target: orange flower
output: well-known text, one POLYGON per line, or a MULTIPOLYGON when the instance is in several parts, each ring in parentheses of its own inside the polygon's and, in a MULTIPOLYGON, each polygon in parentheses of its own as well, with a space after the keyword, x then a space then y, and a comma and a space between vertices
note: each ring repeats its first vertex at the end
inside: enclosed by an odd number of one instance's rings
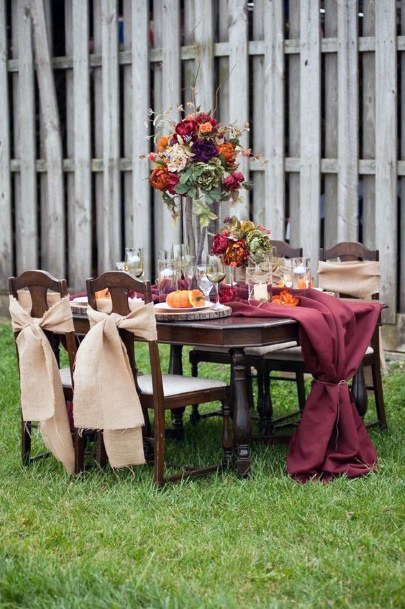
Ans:
POLYGON ((169 142, 169 138, 166 136, 164 136, 160 138, 158 144, 158 152, 163 152, 167 146, 169 142))
POLYGON ((297 306, 299 303, 299 299, 295 297, 289 292, 285 290, 282 290, 279 295, 274 296, 272 299, 272 303, 278 304, 286 306, 297 306))
POLYGON ((155 188, 162 191, 166 190, 169 182, 169 175, 166 167, 156 167, 151 173, 149 180, 150 184, 155 188))
POLYGON ((202 124, 201 124, 199 128, 201 133, 208 133, 212 132, 213 128, 210 122, 206 122, 202 124))
POLYGON ((230 143, 223 143, 218 146, 219 154, 222 155, 226 163, 230 164, 228 165, 233 165, 235 162, 235 157, 236 155, 234 146, 230 143))

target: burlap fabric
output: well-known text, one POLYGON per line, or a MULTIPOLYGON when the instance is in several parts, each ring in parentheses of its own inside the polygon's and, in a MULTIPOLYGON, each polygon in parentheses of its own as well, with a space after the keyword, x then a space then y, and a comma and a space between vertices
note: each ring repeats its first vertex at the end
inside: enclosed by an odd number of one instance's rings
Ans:
POLYGON ((29 312, 30 298, 24 293, 24 308, 15 297, 10 296, 10 312, 13 330, 20 332, 16 340, 19 357, 19 363, 22 413, 24 421, 39 421, 39 427, 45 445, 55 457, 63 463, 68 473, 74 473, 74 451, 61 380, 55 355, 43 329, 59 333, 74 332, 71 309, 68 297, 60 298, 46 311, 42 318, 32 318, 29 312))
POLYGON ((142 436, 142 429, 144 418, 139 398, 137 394, 127 353, 119 334, 118 328, 127 330, 146 340, 157 340, 156 324, 153 303, 145 304, 139 300, 134 299, 130 302, 131 312, 126 316, 108 312, 111 308, 111 300, 98 300, 98 307, 105 310, 95 310, 89 306, 87 312, 90 324, 90 330, 82 342, 77 354, 74 375, 75 390, 73 412, 75 427, 82 429, 95 429, 104 431, 103 436, 108 459, 112 467, 117 468, 145 463, 142 436))
POLYGON ((360 299, 370 299, 373 294, 379 293, 380 289, 380 262, 376 261, 370 261, 326 262, 320 261, 318 269, 319 287, 326 291, 337 292, 360 299))

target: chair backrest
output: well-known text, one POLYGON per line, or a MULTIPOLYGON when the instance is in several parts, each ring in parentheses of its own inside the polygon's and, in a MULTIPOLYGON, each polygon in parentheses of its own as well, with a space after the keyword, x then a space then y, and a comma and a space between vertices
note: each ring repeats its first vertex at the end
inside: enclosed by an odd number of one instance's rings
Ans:
MULTIPOLYGON (((329 248, 321 248, 319 251, 319 260, 322 262, 337 260, 340 262, 379 262, 379 250, 371 250, 367 248, 362 244, 358 242, 340 242, 329 248)), ((353 295, 339 292, 339 295, 343 297, 353 297, 353 295)), ((378 299, 378 293, 374 293, 370 296, 374 299, 378 299)))
POLYGON ((291 246, 286 242, 281 240, 273 240, 272 238, 271 242, 272 246, 276 248, 278 257, 290 258, 301 257, 303 256, 303 250, 300 246, 295 248, 291 246))
POLYGON ((338 259, 341 261, 379 261, 379 250, 368 250, 363 244, 356 242, 341 242, 328 249, 321 248, 319 252, 319 260, 326 261, 334 259, 338 259))
MULTIPOLYGON (((145 304, 152 302, 152 298, 151 285, 150 281, 140 281, 136 279, 129 273, 122 271, 111 271, 105 273, 94 279, 87 279, 86 284, 89 304, 93 309, 98 310, 100 301, 96 296, 97 292, 107 289, 111 300, 111 312, 125 316, 130 313, 129 300, 129 295, 136 294, 143 299, 145 304)), ((123 329, 119 329, 120 336, 126 348, 130 365, 134 379, 138 389, 137 380, 138 369, 136 363, 135 347, 137 338, 135 334, 123 329)), ((159 371, 159 377, 160 386, 162 383, 160 372, 160 359, 158 347, 156 341, 149 341, 149 348, 151 371, 155 370, 159 371)))
MULTIPOLYGON (((65 279, 57 279, 48 272, 41 270, 30 270, 24 272, 17 277, 9 277, 9 294, 15 297, 24 308, 30 306, 30 315, 40 319, 55 301, 55 298, 62 298, 68 295, 67 283, 65 279)), ((71 371, 73 371, 74 364, 77 348, 75 336, 74 332, 67 332, 63 337, 56 335, 49 331, 44 331, 52 346, 59 365, 59 338, 63 338, 62 343, 67 352, 71 371)))

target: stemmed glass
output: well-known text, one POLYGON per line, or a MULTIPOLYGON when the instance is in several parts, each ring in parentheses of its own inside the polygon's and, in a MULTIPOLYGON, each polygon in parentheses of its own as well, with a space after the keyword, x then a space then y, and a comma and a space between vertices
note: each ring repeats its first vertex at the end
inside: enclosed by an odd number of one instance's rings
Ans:
POLYGON ((211 292, 214 285, 214 282, 209 279, 207 272, 207 265, 199 265, 196 267, 197 273, 197 282, 198 288, 205 294, 205 299, 209 301, 211 292))
POLYGON ((144 257, 143 248, 125 248, 125 261, 128 272, 137 278, 141 277, 144 271, 144 257))
POLYGON ((224 263, 221 257, 214 255, 207 255, 206 262, 206 271, 207 277, 215 286, 215 304, 218 305, 219 303, 219 291, 218 284, 225 278, 226 272, 224 263))

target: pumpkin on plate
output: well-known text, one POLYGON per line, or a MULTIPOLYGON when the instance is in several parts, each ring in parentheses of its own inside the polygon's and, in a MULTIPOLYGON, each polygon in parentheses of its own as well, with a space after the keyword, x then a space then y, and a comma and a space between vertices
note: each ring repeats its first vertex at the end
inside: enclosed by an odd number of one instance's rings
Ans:
POLYGON ((167 305, 172 308, 180 308, 197 307, 201 306, 205 304, 205 298, 203 293, 200 290, 197 289, 193 290, 177 290, 172 292, 167 295, 166 300, 167 305))

